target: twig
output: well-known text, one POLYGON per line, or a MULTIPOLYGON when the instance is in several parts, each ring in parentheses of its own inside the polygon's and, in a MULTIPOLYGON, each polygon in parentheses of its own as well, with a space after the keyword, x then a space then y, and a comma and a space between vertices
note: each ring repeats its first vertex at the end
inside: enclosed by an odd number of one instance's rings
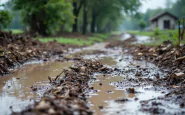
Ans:
POLYGON ((174 62, 179 61, 181 61, 185 59, 185 56, 181 57, 180 57, 175 60, 174 61, 174 62))

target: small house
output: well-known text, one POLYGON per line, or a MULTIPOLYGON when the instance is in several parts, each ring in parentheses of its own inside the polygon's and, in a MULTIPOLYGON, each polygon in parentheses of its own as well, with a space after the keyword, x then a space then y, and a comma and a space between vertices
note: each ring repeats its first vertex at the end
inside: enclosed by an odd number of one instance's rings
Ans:
POLYGON ((151 25, 151 27, 150 25, 151 30, 155 30, 158 26, 159 30, 171 29, 175 29, 176 23, 178 19, 176 16, 168 12, 164 12, 162 13, 157 15, 150 19, 151 25))

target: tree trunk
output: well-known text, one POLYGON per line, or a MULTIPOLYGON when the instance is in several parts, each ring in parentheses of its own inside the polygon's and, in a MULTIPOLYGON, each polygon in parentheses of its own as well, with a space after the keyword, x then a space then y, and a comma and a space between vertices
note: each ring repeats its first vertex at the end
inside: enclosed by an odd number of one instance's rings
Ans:
POLYGON ((73 26, 73 32, 78 32, 78 20, 77 7, 77 2, 73 1, 73 13, 75 17, 75 18, 73 26))
POLYGON ((88 26, 87 21, 87 0, 84 0, 84 4, 83 13, 83 34, 86 34, 87 30, 87 24, 88 26))
POLYGON ((91 33, 95 33, 95 29, 96 19, 96 13, 95 9, 92 9, 92 15, 91 28, 91 33))
POLYGON ((73 0, 73 14, 75 17, 74 23, 73 26, 73 32, 78 32, 78 16, 81 8, 84 2, 84 0, 80 0, 80 2, 77 0, 73 0), (79 6, 78 4, 79 2, 79 6))

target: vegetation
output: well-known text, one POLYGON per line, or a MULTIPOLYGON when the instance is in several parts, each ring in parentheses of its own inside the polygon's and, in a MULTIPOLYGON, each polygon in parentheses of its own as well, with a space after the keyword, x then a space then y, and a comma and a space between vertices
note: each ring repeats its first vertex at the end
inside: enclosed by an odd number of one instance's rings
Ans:
POLYGON ((70 0, 72 1, 61 0, 55 1, 57 0, 47 0, 43 1, 43 0, 32 1, 18 0, 13 0, 14 8, 21 11, 22 13, 23 18, 23 22, 29 27, 31 31, 36 32, 37 32, 42 35, 54 35, 59 32, 64 31, 83 32, 81 33, 86 34, 88 32, 94 33, 97 32, 110 32, 117 29, 123 17, 123 12, 128 13, 126 14, 134 13, 140 5, 140 0, 129 0, 131 1, 120 0, 114 1, 116 0, 111 0, 107 1, 107 0, 70 0))
POLYGON ((20 34, 24 33, 24 31, 19 29, 12 29, 10 30, 8 29, 3 30, 8 32, 9 31, 13 32, 11 33, 14 34, 20 34))
POLYGON ((14 0, 15 8, 15 9, 20 10, 21 10, 23 18, 24 23, 29 26, 31 31, 41 33, 39 34, 46 35, 53 35, 60 31, 61 27, 67 25, 72 24, 73 22, 73 16, 71 12, 72 11, 72 7, 70 3, 64 0, 45 0, 47 1, 40 0, 32 1, 18 0, 14 0))
POLYGON ((8 10, 0 10, 0 30, 7 27, 11 22, 12 17, 8 10))
POLYGON ((140 30, 142 31, 146 26, 146 22, 143 20, 142 19, 139 23, 140 30))
MULTIPOLYGON (((152 31, 141 31, 143 32, 137 31, 128 31, 128 33, 139 35, 144 36, 149 36, 156 42, 154 43, 155 42, 149 43, 146 44, 149 45, 158 45, 164 42, 165 41, 169 40, 175 44, 177 45, 178 43, 178 29, 174 30, 165 30, 157 31, 160 33, 156 34, 156 30, 152 31)), ((181 43, 184 44, 185 42, 185 40, 182 40, 181 43)))
POLYGON ((56 40, 57 42, 65 44, 71 44, 80 46, 91 45, 95 43, 96 42, 102 42, 108 39, 110 35, 111 34, 94 34, 93 37, 88 37, 88 39, 75 38, 71 38, 57 37, 55 38, 51 37, 41 38, 37 38, 38 40, 45 43, 48 42, 56 40))

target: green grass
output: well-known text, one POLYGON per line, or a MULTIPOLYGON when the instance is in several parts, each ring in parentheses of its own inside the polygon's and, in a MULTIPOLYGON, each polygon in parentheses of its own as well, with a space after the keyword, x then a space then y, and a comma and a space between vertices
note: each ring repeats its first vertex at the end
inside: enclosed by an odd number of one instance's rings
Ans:
POLYGON ((19 29, 6 29, 4 30, 5 32, 12 31, 12 34, 20 34, 24 33, 24 31, 19 29))
MULTIPOLYGON (((178 38, 178 31, 177 29, 175 30, 159 30, 159 34, 157 35, 155 35, 154 31, 141 31, 143 32, 139 31, 128 31, 128 33, 139 35, 144 36, 150 36, 153 40, 154 38, 154 42, 145 44, 148 45, 153 45, 151 46, 156 45, 157 45, 161 44, 165 41, 169 40, 173 42, 175 44, 177 44, 178 38)), ((182 45, 183 44, 185 43, 185 40, 181 41, 182 45)))
POLYGON ((74 38, 69 38, 59 37, 55 38, 51 37, 43 38, 37 38, 38 40, 44 43, 49 42, 55 40, 59 43, 67 44, 71 44, 80 46, 84 46, 88 45, 88 46, 93 44, 97 42, 102 42, 106 40, 109 36, 108 34, 93 34, 93 35, 92 37, 88 37, 87 41, 86 39, 74 38))

